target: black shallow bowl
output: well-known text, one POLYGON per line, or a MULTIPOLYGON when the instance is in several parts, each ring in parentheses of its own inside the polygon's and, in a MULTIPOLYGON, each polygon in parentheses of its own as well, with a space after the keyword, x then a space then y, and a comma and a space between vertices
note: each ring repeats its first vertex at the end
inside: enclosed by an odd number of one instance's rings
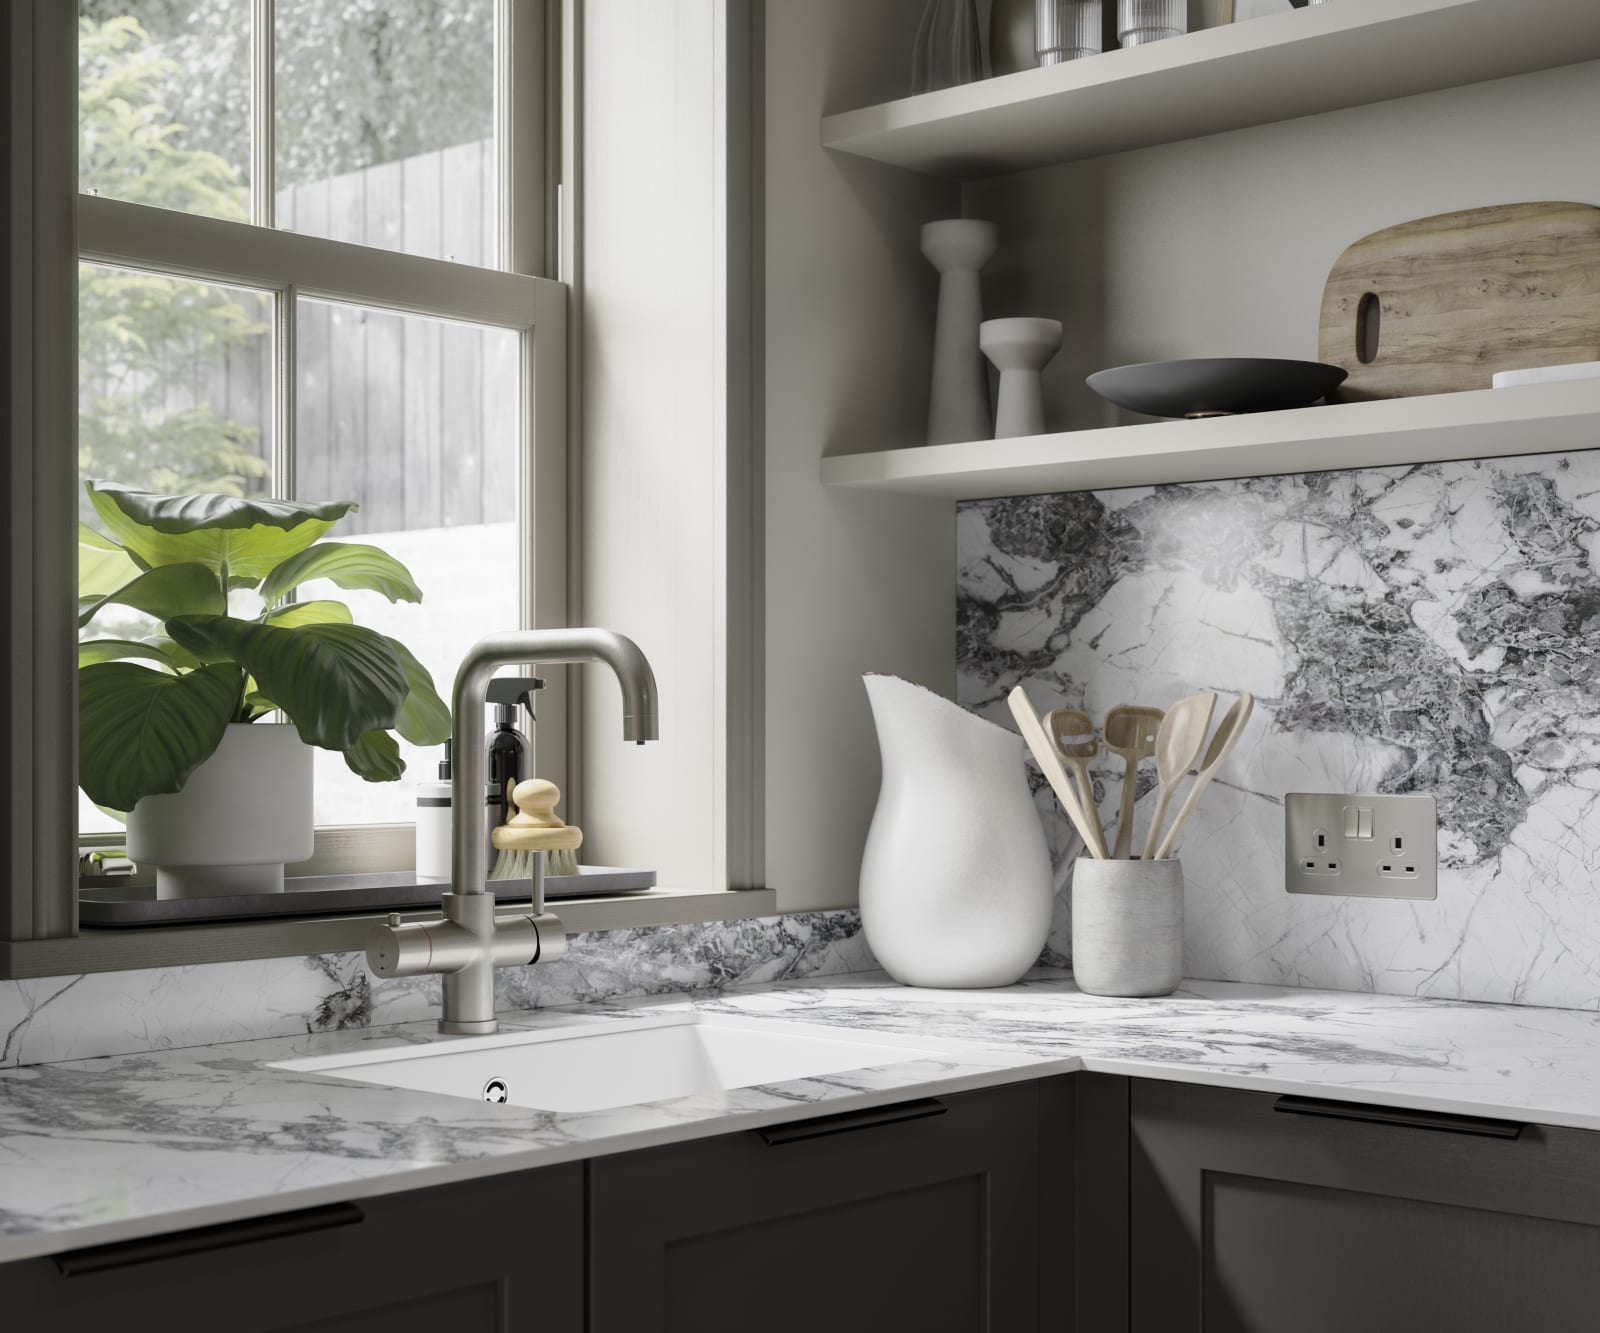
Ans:
POLYGON ((1132 365, 1099 371, 1087 377, 1087 385, 1106 400, 1135 412, 1158 417, 1199 417, 1284 410, 1306 406, 1330 394, 1348 375, 1344 369, 1323 363, 1271 358, 1201 358, 1132 365))

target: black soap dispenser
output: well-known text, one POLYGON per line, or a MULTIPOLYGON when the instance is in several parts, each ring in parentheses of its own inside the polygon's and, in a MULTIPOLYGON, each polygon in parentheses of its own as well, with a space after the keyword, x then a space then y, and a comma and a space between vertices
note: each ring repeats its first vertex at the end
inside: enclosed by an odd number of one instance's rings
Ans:
MULTIPOLYGON (((535 677, 495 677, 489 684, 486 695, 491 717, 491 727, 486 736, 488 826, 491 831, 506 820, 508 791, 522 780, 533 776, 531 744, 518 728, 518 707, 526 708, 530 723, 537 720, 532 701, 534 692, 545 687, 545 680, 535 677)), ((487 853, 487 868, 492 872, 498 853, 490 843, 487 853)))

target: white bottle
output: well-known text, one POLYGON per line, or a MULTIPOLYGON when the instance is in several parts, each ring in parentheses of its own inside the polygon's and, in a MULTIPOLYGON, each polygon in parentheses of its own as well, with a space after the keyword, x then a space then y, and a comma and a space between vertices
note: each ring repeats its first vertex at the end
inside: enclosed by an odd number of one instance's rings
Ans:
POLYGON ((447 741, 445 758, 439 763, 439 781, 423 781, 417 785, 416 836, 415 866, 418 881, 449 883, 452 871, 452 803, 451 759, 447 741))

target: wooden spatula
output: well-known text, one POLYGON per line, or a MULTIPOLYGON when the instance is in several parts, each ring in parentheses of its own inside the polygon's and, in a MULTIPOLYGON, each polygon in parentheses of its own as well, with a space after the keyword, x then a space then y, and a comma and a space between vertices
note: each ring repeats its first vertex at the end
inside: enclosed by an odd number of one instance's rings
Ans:
POLYGON ((1253 696, 1247 692, 1238 697, 1223 718, 1211 740, 1193 784, 1170 829, 1157 848, 1156 859, 1166 859, 1172 852, 1182 828, 1192 814, 1202 793, 1215 775, 1217 769, 1235 747, 1247 725, 1253 710, 1253 696))
POLYGON ((1117 833, 1112 855, 1116 860, 1130 857, 1134 826, 1134 813, 1138 764, 1156 754, 1156 736, 1164 717, 1163 710, 1151 707, 1122 705, 1112 708, 1107 714, 1103 733, 1107 750, 1125 760, 1117 833))
POLYGON ((1160 834, 1167 807, 1176 784, 1185 776, 1205 745, 1216 700, 1215 693, 1205 692, 1182 698, 1167 712, 1157 733, 1156 752, 1159 785, 1156 805, 1143 850, 1143 859, 1152 860, 1160 843, 1160 834))
POLYGON ((1097 805, 1088 766, 1090 761, 1098 756, 1100 747, 1099 737, 1093 722, 1086 712, 1076 709, 1055 709, 1044 718, 1044 725, 1058 755, 1066 766, 1072 770, 1076 779, 1082 807, 1094 834, 1093 848, 1098 859, 1106 859, 1108 855, 1099 822, 1097 805))
POLYGON ((1063 808, 1090 852, 1099 859, 1104 859, 1104 851, 1097 851, 1092 839, 1095 822, 1085 814, 1041 721, 1022 687, 1017 685, 1008 695, 1008 704, 1024 739, 1063 808))

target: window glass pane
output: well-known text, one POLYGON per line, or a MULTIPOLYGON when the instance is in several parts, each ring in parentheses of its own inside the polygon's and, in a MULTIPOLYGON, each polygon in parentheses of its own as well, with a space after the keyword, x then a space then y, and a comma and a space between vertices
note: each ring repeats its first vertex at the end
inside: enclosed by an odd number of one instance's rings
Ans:
POLYGON ((249 215, 250 0, 80 0, 80 189, 120 200, 238 220, 249 215))
MULTIPOLYGON (((399 639, 427 666, 446 702, 459 660, 483 634, 519 626, 518 483, 519 337, 514 331, 442 322, 343 304, 301 299, 297 311, 296 490, 301 499, 355 499, 361 506, 332 535, 379 546, 407 566, 424 594, 421 604, 391 604, 376 592, 348 592, 324 583, 304 585, 302 599, 335 598, 350 606, 357 622, 399 639)), ((412 822, 416 781, 434 778, 441 752, 420 750, 401 742, 408 772, 400 783, 368 784, 350 772, 338 755, 317 752, 315 807, 318 824, 412 822)))
POLYGON ((278 225, 300 232, 475 265, 495 265, 496 174, 493 142, 494 0, 278 0, 276 7, 276 200, 278 225))
MULTIPOLYGON (((271 297, 264 293, 85 262, 79 271, 79 479, 110 480, 162 493, 216 492, 259 496, 270 490, 271 297)), ((157 622, 125 607, 111 607, 101 611, 81 633, 82 638, 146 637, 157 632, 157 622)), ((86 833, 121 829, 80 795, 80 826, 86 833)), ((99 521, 80 490, 80 518, 96 527, 99 521)))

